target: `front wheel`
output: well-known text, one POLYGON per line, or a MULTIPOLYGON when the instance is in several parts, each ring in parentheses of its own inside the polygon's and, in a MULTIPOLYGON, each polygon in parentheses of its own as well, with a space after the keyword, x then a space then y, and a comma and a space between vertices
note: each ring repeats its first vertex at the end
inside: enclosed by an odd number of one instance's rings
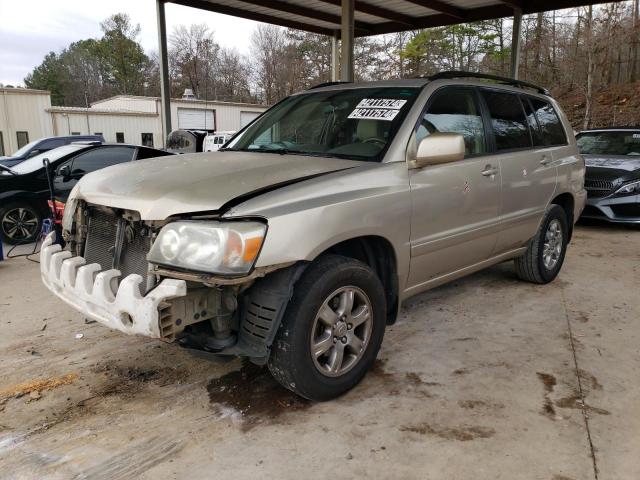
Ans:
POLYGON ((375 360, 383 338, 386 321, 386 305, 384 289, 378 277, 367 265, 353 259, 336 255, 325 255, 311 264, 297 283, 274 342, 268 366, 275 379, 284 386, 299 395, 312 400, 320 401, 332 399, 346 392, 358 384, 375 360))
POLYGON ((40 231, 42 222, 42 214, 38 209, 29 203, 17 202, 10 202, 0 208, 0 227, 2 239, 7 243, 13 245, 30 243, 36 240, 40 231))
POLYGON ((565 211, 559 205, 551 204, 546 211, 537 233, 531 241, 525 254, 521 257, 515 259, 515 267, 517 275, 520 279, 534 283, 543 284, 548 283, 555 279, 561 269, 565 256, 568 240, 568 223, 565 211))

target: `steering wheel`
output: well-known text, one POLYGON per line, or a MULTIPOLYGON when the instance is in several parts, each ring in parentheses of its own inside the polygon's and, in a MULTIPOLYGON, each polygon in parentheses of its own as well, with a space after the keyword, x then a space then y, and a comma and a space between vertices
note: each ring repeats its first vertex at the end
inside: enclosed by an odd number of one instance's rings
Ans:
POLYGON ((383 139, 374 137, 372 137, 364 140, 363 139, 363 143, 378 143, 383 146, 386 145, 387 142, 383 139))

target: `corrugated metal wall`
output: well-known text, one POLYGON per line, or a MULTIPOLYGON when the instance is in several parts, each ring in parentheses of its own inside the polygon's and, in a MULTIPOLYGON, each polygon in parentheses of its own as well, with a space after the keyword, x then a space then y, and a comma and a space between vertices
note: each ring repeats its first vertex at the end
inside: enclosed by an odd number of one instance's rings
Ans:
POLYGON ((12 155, 18 148, 16 132, 24 131, 28 133, 28 140, 32 141, 44 137, 53 135, 52 121, 46 111, 51 105, 49 92, 37 91, 25 89, 9 89, 0 89, 0 129, 4 145, 5 155, 12 155))
POLYGON ((117 132, 123 133, 125 143, 140 144, 142 133, 153 133, 154 147, 163 148, 162 130, 159 115, 155 114, 146 114, 100 113, 89 112, 74 110, 58 110, 54 107, 51 112, 55 128, 55 135, 92 134, 101 133, 107 142, 117 142, 117 132))
MULTIPOLYGON (((51 107, 49 92, 20 89, 0 89, 0 127, 6 156, 18 150, 16 131, 27 131, 30 141, 52 135, 91 134, 102 133, 107 142, 117 142, 117 132, 123 133, 125 143, 141 144, 143 133, 152 133, 155 148, 164 148, 164 139, 168 132, 164 132, 160 114, 160 99, 153 97, 119 96, 94 103, 89 110, 81 108, 51 107)), ((224 102, 208 102, 197 100, 173 100, 171 107, 173 129, 178 128, 178 108, 203 109, 213 111, 215 118, 215 130, 220 131, 238 131, 241 127, 241 112, 262 113, 267 108, 258 105, 224 102)))

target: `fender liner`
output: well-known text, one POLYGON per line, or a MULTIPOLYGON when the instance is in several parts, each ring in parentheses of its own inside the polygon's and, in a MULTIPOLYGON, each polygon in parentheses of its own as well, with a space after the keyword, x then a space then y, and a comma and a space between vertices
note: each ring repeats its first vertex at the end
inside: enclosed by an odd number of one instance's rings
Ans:
POLYGON ((275 271, 264 277, 257 280, 240 298, 240 311, 238 339, 238 344, 255 363, 265 363, 270 353, 270 348, 274 340, 287 306, 293 294, 295 285, 310 262, 299 262, 289 267, 275 271))

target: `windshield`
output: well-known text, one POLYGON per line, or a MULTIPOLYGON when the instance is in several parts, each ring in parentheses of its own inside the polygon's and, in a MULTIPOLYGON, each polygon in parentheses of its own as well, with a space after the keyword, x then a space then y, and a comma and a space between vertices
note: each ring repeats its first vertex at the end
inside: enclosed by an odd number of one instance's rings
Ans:
POLYGON ((419 92, 418 88, 385 87, 381 88, 360 88, 307 93, 290 97, 273 107, 232 140, 224 150, 257 151, 317 155, 379 162, 419 92))
POLYGON ((625 131, 610 131, 588 132, 581 133, 576 136, 578 147, 581 154, 598 154, 609 155, 632 156, 640 156, 640 130, 629 130, 625 131))
POLYGON ((37 140, 29 143, 25 145, 21 148, 16 151, 12 156, 13 157, 17 157, 22 156, 25 154, 38 144, 41 140, 37 140))
MULTIPOLYGON (((71 144, 39 154, 27 159, 11 168, 16 174, 22 174, 31 173, 43 167, 43 160, 47 157, 52 164, 56 161, 69 154, 87 147, 86 145, 75 145, 71 144)), ((9 174, 7 171, 3 173, 9 174)))

